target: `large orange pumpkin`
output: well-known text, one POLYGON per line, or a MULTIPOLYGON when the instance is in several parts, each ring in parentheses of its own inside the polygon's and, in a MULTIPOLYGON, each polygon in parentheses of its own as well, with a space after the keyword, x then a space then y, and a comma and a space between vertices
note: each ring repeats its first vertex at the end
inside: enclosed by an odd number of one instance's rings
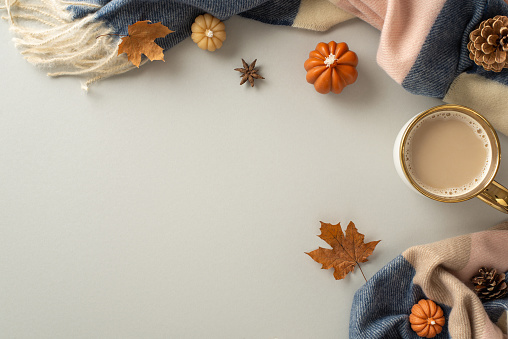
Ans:
POLYGON ((409 318, 411 324, 411 328, 415 331, 418 336, 428 338, 432 338, 441 332, 445 322, 443 311, 440 306, 436 305, 431 299, 422 299, 412 307, 411 314, 409 318))
POLYGON ((332 41, 327 44, 323 42, 319 43, 314 50, 309 53, 309 57, 304 64, 307 74, 306 79, 309 83, 314 84, 315 89, 320 93, 325 94, 331 91, 335 93, 341 93, 344 87, 355 82, 357 78, 358 74, 356 67, 358 63, 358 56, 352 51, 350 51, 347 44, 343 42, 337 43, 332 41))

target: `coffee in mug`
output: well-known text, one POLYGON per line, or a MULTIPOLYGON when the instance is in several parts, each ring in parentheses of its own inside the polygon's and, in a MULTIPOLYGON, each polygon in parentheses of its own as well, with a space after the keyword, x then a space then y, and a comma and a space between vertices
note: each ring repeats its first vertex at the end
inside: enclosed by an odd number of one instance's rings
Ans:
POLYGON ((430 109, 417 115, 406 124, 398 135, 394 149, 394 158, 397 169, 404 181, 419 192, 432 199, 445 202, 457 202, 466 200, 476 196, 503 212, 508 213, 508 191, 502 186, 493 180, 499 167, 500 153, 499 141, 496 133, 488 121, 476 112, 466 107, 457 105, 442 105, 430 109))

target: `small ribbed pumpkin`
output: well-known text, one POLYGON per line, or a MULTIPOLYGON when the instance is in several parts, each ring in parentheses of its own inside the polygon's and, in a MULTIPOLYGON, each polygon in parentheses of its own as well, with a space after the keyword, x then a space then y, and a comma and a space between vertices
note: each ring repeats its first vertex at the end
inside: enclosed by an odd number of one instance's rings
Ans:
POLYGON ((418 336, 428 338, 432 338, 441 332, 445 322, 443 311, 440 306, 436 305, 435 302, 429 299, 422 299, 412 307, 411 313, 409 320, 411 324, 411 328, 415 331, 418 336))
POLYGON ((223 41, 225 41, 226 37, 225 27, 224 23, 217 18, 207 13, 206 14, 197 16, 191 27, 192 34, 191 35, 191 39, 197 44, 199 48, 210 51, 214 51, 222 47, 223 41))
POLYGON ((309 58, 305 61, 304 66, 307 73, 306 78, 307 82, 313 84, 317 92, 325 94, 331 91, 338 94, 347 86, 355 82, 357 78, 358 74, 356 67, 358 63, 358 56, 352 51, 350 51, 347 44, 343 42, 337 43, 332 41, 327 44, 323 42, 319 43, 314 50, 309 53, 309 58))

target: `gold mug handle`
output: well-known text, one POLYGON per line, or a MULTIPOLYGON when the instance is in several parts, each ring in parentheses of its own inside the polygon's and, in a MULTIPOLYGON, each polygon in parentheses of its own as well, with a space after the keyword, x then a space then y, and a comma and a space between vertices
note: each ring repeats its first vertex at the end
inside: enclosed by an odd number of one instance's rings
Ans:
POLYGON ((495 181, 492 181, 484 190, 477 195, 478 198, 493 207, 500 211, 508 214, 508 189, 503 186, 495 181))

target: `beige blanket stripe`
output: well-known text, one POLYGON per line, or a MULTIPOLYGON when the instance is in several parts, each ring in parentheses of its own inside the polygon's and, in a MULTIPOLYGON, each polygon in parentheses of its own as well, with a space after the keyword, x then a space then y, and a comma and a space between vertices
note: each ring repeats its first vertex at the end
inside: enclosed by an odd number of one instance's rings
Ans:
POLYGON ((327 0, 301 0, 299 9, 297 15, 294 20, 292 26, 294 27, 319 31, 324 31, 341 22, 354 18, 354 16, 341 9, 331 2, 327 0))
POLYGON ((506 111, 505 106, 500 98, 508 96, 508 87, 495 81, 487 79, 479 75, 473 74, 462 73, 454 80, 443 100, 448 103, 459 104, 472 108, 481 114, 501 133, 508 135, 508 120, 506 117, 506 111))

